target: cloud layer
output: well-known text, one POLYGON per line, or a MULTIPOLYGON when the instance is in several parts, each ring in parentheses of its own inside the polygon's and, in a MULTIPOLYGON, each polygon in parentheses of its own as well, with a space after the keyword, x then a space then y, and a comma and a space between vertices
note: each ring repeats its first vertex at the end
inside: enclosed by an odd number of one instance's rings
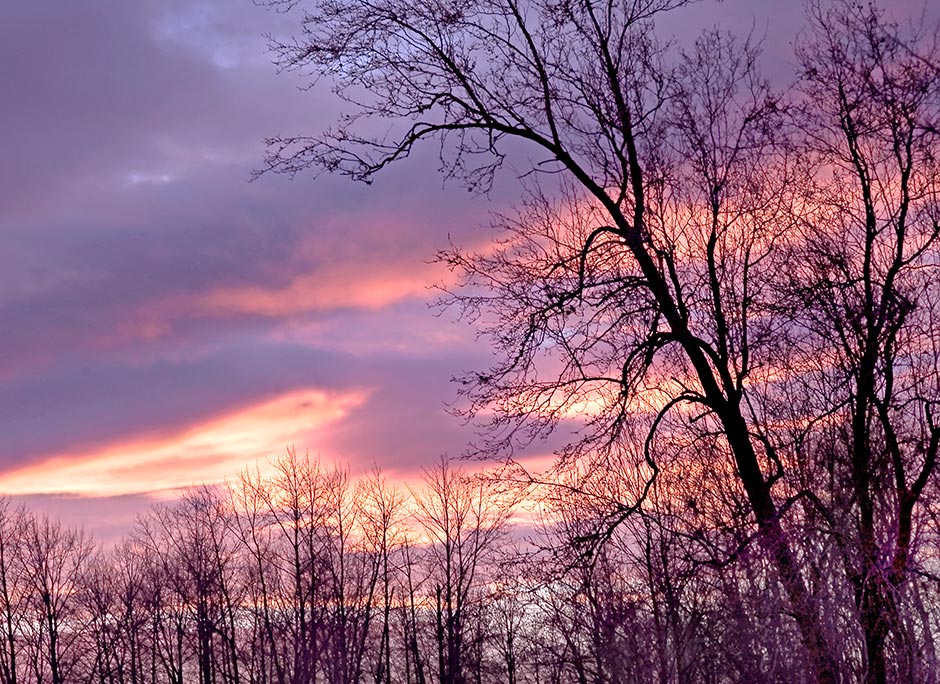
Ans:
MULTIPOLYGON (((0 77, 5 89, 0 115, 0 236, 0 488, 69 512, 83 499, 88 523, 131 510, 167 489, 221 478, 292 445, 363 470, 374 463, 407 477, 442 452, 459 453, 469 436, 443 409, 454 395, 450 375, 486 363, 487 353, 460 324, 430 314, 428 284, 445 276, 427 261, 450 235, 466 244, 486 238, 477 228, 513 194, 509 185, 488 199, 472 197, 457 187, 441 187, 434 150, 424 151, 367 187, 336 178, 290 180, 271 176, 247 182, 263 156, 262 138, 279 133, 313 132, 329 124, 340 109, 325 87, 301 91, 297 76, 276 74, 265 51, 264 33, 289 34, 297 17, 266 11, 247 0, 35 0, 0 3, 0 77)), ((789 37, 799 24, 797 8, 760 13, 759 3, 698 4, 703 27, 722 18, 759 34, 773 21, 776 35, 767 35, 772 69, 784 72, 789 37)))
POLYGON ((369 188, 329 177, 314 183, 271 176, 248 182, 263 153, 262 138, 275 132, 317 129, 336 116, 336 104, 318 90, 299 92, 300 80, 274 74, 261 34, 287 30, 286 18, 246 2, 183 0, 151 2, 37 0, 0 7, 0 48, 7 94, 0 115, 0 137, 7 159, 0 167, 0 313, 4 322, 0 343, 0 488, 21 495, 139 496, 192 482, 215 481, 258 459, 264 460, 291 445, 366 469, 374 462, 408 470, 448 449, 459 450, 462 439, 443 409, 450 373, 477 354, 465 337, 427 312, 427 284, 441 276, 426 262, 449 232, 466 233, 486 219, 487 202, 453 189, 427 194, 429 181, 440 187, 430 159, 416 162, 369 188))

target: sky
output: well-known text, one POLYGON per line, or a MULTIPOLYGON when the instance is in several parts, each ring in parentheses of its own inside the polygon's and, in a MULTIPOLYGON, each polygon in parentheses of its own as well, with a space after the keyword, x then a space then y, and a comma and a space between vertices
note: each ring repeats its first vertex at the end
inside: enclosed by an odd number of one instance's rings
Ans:
MULTIPOLYGON (((0 150, 0 490, 104 535, 122 530, 153 501, 171 498, 185 485, 217 482, 293 447, 362 472, 377 465, 394 478, 409 479, 441 454, 460 455, 472 434, 444 410, 457 394, 450 377, 487 363, 490 352, 465 324, 428 309, 436 295, 428 286, 448 275, 429 260, 452 239, 468 247, 486 240, 489 213, 511 203, 515 181, 504 174, 491 197, 475 196, 437 176, 435 150, 426 150, 365 186, 337 177, 267 175, 249 183, 252 170, 260 168, 266 135, 317 132, 331 123, 342 109, 325 83, 308 90, 299 74, 277 74, 263 34, 290 35, 298 16, 271 12, 247 0, 32 0, 0 3, 0 150)), ((800 25, 798 3, 701 2, 672 31, 720 24, 765 36, 770 71, 786 73, 790 41, 800 25)))

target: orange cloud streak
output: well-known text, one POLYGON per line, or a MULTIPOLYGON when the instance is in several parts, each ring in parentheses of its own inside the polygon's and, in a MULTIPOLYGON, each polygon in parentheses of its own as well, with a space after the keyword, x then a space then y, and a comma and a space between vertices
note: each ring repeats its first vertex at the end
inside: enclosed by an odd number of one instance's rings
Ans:
POLYGON ((389 268, 384 272, 352 273, 339 268, 296 277, 284 288, 249 286, 213 290, 199 297, 190 305, 198 312, 218 315, 233 314, 249 314, 276 317, 324 309, 346 308, 378 309, 408 297, 426 294, 428 283, 432 280, 426 268, 401 273, 389 268))
POLYGON ((0 489, 9 494, 76 494, 92 496, 107 496, 179 489, 194 484, 218 482, 235 475, 243 468, 279 453, 292 444, 307 444, 311 432, 343 418, 366 401, 369 392, 364 390, 335 393, 310 389, 291 393, 201 424, 174 435, 129 442, 90 452, 61 454, 0 476, 0 489))

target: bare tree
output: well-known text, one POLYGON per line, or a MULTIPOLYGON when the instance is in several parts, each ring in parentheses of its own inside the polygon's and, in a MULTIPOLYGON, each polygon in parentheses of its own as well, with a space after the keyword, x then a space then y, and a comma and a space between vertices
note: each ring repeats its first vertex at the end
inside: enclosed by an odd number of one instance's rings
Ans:
POLYGON ((381 625, 378 648, 374 658, 372 670, 375 684, 395 681, 392 665, 392 609, 397 600, 395 593, 395 556, 404 540, 403 518, 404 514, 404 500, 402 494, 385 480, 377 468, 367 479, 361 492, 362 504, 362 532, 369 551, 374 556, 381 594, 381 625))
POLYGON ((427 579, 418 575, 420 563, 415 544, 406 533, 402 541, 401 552, 400 582, 404 605, 401 615, 401 631, 404 655, 404 674, 406 683, 427 684, 428 660, 423 651, 421 644, 422 623, 418 617, 429 603, 425 598, 423 589, 427 579))
POLYGON ((372 551, 361 526, 362 514, 360 494, 351 483, 348 471, 337 468, 327 475, 324 481, 325 490, 322 552, 326 571, 326 603, 324 607, 324 670, 329 684, 356 684, 362 678, 369 633, 378 603, 377 589, 380 570, 380 557, 372 551))
POLYGON ((24 551, 23 546, 26 529, 27 514, 21 507, 16 508, 8 497, 0 500, 0 636, 0 671, 4 684, 16 684, 18 667, 17 662, 17 654, 20 650, 17 643, 23 636, 23 622, 28 614, 29 588, 25 571, 19 559, 24 551))
MULTIPOLYGON (((187 492, 175 506, 155 507, 149 517, 141 519, 137 536, 159 564, 159 581, 166 584, 171 598, 163 602, 173 611, 181 606, 192 622, 192 630, 183 630, 195 653, 200 684, 215 684, 219 681, 236 684, 240 681, 237 641, 236 617, 241 601, 230 515, 224 500, 217 491, 204 487, 187 492)), ((171 647, 167 654, 167 664, 173 664, 174 669, 182 665, 177 655, 182 656, 180 648, 172 648, 173 638, 167 639, 174 629, 178 630, 183 626, 174 620, 169 633, 163 637, 171 647)))
POLYGON ((928 41, 902 35, 875 10, 837 3, 833 13, 814 8, 814 37, 803 53, 807 106, 782 99, 759 74, 755 47, 712 31, 685 54, 658 44, 653 21, 661 13, 682 8, 683 0, 572 2, 497 0, 451 4, 397 0, 329 0, 309 3, 300 38, 275 45, 282 66, 329 78, 355 112, 323 136, 273 138, 267 169, 294 174, 313 165, 366 181, 428 138, 441 141, 444 171, 485 190, 503 161, 525 143, 538 159, 522 169, 532 192, 519 215, 502 218, 498 242, 478 254, 453 249, 442 255, 468 285, 449 299, 488 333, 503 362, 462 379, 470 415, 494 415, 480 449, 502 452, 544 436, 562 422, 582 421, 581 438, 561 453, 569 467, 599 454, 640 453, 633 468, 647 479, 636 497, 611 506, 595 539, 607 539, 618 524, 641 508, 660 470, 656 445, 663 435, 684 452, 700 448, 734 480, 781 587, 816 681, 838 682, 842 664, 810 559, 798 546, 804 523, 824 513, 838 532, 846 505, 856 522, 857 537, 844 546, 865 642, 864 672, 871 681, 885 681, 884 642, 897 623, 894 594, 907 574, 917 504, 930 481, 940 437, 934 419, 937 349, 935 336, 936 134, 937 59, 928 41), (804 437, 842 411, 850 427, 835 444, 849 445, 828 490, 801 486, 805 460, 825 461, 804 437), (810 377, 804 366, 815 361, 820 370, 803 387, 829 382, 819 405, 797 412, 781 398, 781 376, 810 377), (392 133, 370 137, 368 119, 387 121, 392 133), (781 426, 789 419, 810 427, 799 440, 781 426), (796 274, 801 286, 787 286, 785 274, 796 274), (842 171, 832 184, 823 178, 834 169, 842 171))
POLYGON ((479 667, 479 661, 471 665, 471 636, 475 625, 473 619, 478 608, 480 585, 486 581, 487 563, 491 561, 511 510, 504 502, 498 500, 488 479, 467 477, 442 457, 437 465, 424 471, 423 490, 416 495, 416 519, 429 537, 427 551, 434 597, 438 676, 441 684, 466 684, 470 682, 471 667, 479 667))
POLYGON ((23 552, 19 559, 29 583, 32 601, 29 638, 33 641, 32 677, 39 681, 49 678, 53 684, 63 684, 70 680, 82 658, 81 645, 85 627, 83 614, 79 609, 79 594, 88 564, 94 550, 93 542, 82 530, 66 527, 47 516, 35 517, 31 516, 26 519, 23 534, 23 552))
POLYGON ((253 624, 247 661, 250 669, 249 681, 284 684, 288 681, 289 663, 284 644, 288 642, 282 606, 292 594, 286 586, 286 574, 279 561, 279 532, 270 511, 271 494, 268 490, 269 485, 257 469, 244 471, 233 488, 233 516, 241 547, 245 552, 244 571, 247 575, 248 597, 253 609, 253 624))
POLYGON ((20 561, 21 556, 24 552, 23 544, 26 530, 27 514, 21 507, 15 507, 9 498, 2 498, 0 502, 0 671, 4 684, 15 684, 18 680, 18 667, 17 656, 20 649, 17 641, 23 638, 24 627, 23 623, 28 617, 29 586, 25 569, 20 561))
POLYGON ((153 654, 154 645, 149 629, 153 621, 158 590, 152 584, 152 576, 142 548, 130 540, 124 540, 112 550, 109 567, 112 573, 112 584, 115 594, 114 622, 116 626, 118 644, 117 681, 123 684, 142 684, 153 681, 156 664, 153 654))
MULTIPOLYGON (((811 363, 793 377, 810 388, 816 401, 808 420, 829 419, 808 433, 829 456, 828 465, 845 489, 818 493, 834 526, 851 525, 852 533, 838 529, 865 639, 865 682, 886 682, 889 674, 886 641, 892 634, 903 654, 898 592, 909 575, 918 511, 935 473, 940 439, 940 426, 936 414, 940 399, 940 334, 937 241, 940 234, 940 71, 940 43, 921 26, 906 34, 875 7, 838 3, 831 7, 813 3, 810 16, 815 34, 800 48, 804 92, 809 102, 799 115, 806 155, 818 168, 806 190, 812 202, 800 213, 800 238, 794 249, 792 279, 788 289, 795 294, 798 330, 792 339, 811 363)), ((898 680, 914 676, 902 669, 893 673, 898 680)), ((893 666, 903 668, 904 658, 897 658, 893 666)))
MULTIPOLYGON (((258 547, 258 539, 253 540, 248 550, 255 555, 259 573, 265 573, 265 566, 272 566, 280 592, 275 598, 281 609, 271 614, 279 632, 283 631, 282 645, 271 652, 278 681, 305 682, 315 678, 321 663, 323 644, 323 606, 326 583, 326 571, 322 545, 326 520, 324 476, 317 461, 290 449, 285 455, 274 462, 274 474, 267 478, 242 478, 254 501, 249 507, 258 509, 251 524, 255 534, 269 532, 272 554, 265 556, 256 556, 264 551, 258 547)), ((270 627, 269 638, 274 639, 274 629, 270 627)))

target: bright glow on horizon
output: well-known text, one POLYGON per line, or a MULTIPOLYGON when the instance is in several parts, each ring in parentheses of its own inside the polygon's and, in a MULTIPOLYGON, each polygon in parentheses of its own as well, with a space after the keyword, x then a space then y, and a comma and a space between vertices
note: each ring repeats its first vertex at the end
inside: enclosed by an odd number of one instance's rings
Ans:
POLYGON ((174 490, 197 484, 216 483, 235 476, 247 466, 262 465, 292 444, 305 445, 310 443, 310 433, 342 419, 366 401, 370 392, 362 389, 340 393, 307 388, 216 418, 181 432, 160 437, 135 440, 97 450, 75 453, 63 453, 0 476, 0 489, 7 494, 66 494, 92 496, 106 496, 174 490))

